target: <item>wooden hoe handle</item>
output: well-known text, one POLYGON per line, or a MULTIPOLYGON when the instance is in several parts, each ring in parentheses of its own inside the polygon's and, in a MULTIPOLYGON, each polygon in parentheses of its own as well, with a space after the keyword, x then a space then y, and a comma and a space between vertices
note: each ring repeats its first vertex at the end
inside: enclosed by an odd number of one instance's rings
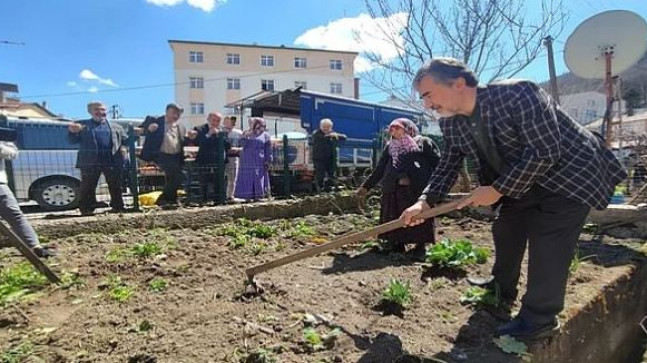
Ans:
MULTIPOLYGON (((404 227, 404 221, 397 219, 360 232, 347 234, 327 243, 307 249, 303 251, 261 264, 248 268, 245 272, 248 278, 251 279, 257 274, 300 260, 326 252, 348 244, 358 242, 368 238, 404 227)), ((432 208, 422 213, 418 218, 427 219, 453 211, 463 199, 446 203, 432 208)))

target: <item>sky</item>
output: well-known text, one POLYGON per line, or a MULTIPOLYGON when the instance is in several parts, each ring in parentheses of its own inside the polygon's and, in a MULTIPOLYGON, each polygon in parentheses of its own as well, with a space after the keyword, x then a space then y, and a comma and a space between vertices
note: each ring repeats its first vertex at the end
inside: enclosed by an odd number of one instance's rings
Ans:
MULTIPOLYGON (((100 100, 109 105, 119 105, 123 117, 142 117, 149 114, 161 114, 165 105, 174 98, 172 52, 168 44, 169 39, 300 47, 363 51, 376 51, 388 59, 396 54, 392 46, 379 40, 359 43, 353 33, 358 30, 371 34, 385 19, 370 19, 362 0, 56 0, 0 0, 3 17, 0 26, 0 82, 18 83, 20 99, 25 102, 45 102, 52 112, 72 118, 86 118, 85 104, 92 100, 100 100)), ((565 28, 554 43, 557 74, 567 72, 563 59, 563 50, 566 39, 582 21, 602 11, 616 9, 631 10, 647 19, 647 0, 563 0, 570 15, 565 28)), ((540 82, 548 79, 546 57, 543 52, 529 67, 515 76, 540 82)), ((388 95, 361 81, 361 98, 376 102, 386 99, 388 95)), ((361 56, 356 62, 356 75, 362 79, 363 71, 372 66, 361 56)), ((538 11, 539 0, 525 0, 528 12, 538 11)))

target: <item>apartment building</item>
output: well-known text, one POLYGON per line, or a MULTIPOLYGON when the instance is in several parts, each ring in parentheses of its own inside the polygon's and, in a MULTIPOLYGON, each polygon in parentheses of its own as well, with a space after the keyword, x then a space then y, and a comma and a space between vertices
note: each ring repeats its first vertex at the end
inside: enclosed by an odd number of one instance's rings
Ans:
POLYGON ((168 41, 174 55, 175 100, 185 108, 184 120, 189 125, 197 125, 203 123, 211 110, 218 110, 224 114, 239 114, 237 110, 225 107, 228 104, 263 91, 280 91, 296 87, 353 98, 356 94, 353 64, 358 52, 335 51, 297 48, 281 46, 268 46, 173 40, 168 41))
MULTIPOLYGON (((590 91, 563 95, 559 96, 561 101, 560 105, 566 112, 581 124, 586 125, 604 116, 606 109, 606 96, 603 92, 590 91)), ((624 99, 622 102, 622 109, 626 110, 624 99)), ((614 105, 616 111, 617 110, 618 104, 617 101, 614 105)))

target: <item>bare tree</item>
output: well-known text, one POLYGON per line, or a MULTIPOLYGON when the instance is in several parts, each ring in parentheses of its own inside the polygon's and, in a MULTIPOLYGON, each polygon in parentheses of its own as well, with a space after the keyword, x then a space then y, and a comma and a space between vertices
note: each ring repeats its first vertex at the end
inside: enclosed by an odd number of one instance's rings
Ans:
MULTIPOLYGON (((373 86, 414 107, 419 107, 412 93, 411 82, 418 69, 433 56, 450 56, 461 60, 472 68, 480 78, 487 77, 487 81, 505 77, 513 77, 537 58, 542 49, 542 40, 549 35, 556 37, 560 34, 568 17, 560 0, 542 0, 540 13, 531 19, 524 11, 524 0, 364 0, 371 18, 384 18, 379 34, 372 35, 397 48, 397 56, 393 59, 385 59, 376 52, 364 54, 377 68, 363 75, 373 86)), ((468 192, 471 188, 471 182, 465 163, 461 173, 461 191, 468 192)))
POLYGON ((549 35, 556 37, 560 34, 568 17, 560 0, 541 0, 541 13, 529 17, 524 6, 527 2, 518 0, 364 0, 368 11, 372 18, 384 18, 379 34, 371 35, 378 37, 397 48, 398 54, 395 59, 385 59, 376 52, 364 54, 377 67, 363 76, 374 86, 402 100, 411 101, 411 80, 420 66, 434 56, 450 56, 461 60, 470 66, 480 78, 487 77, 484 81, 505 77, 512 77, 526 67, 541 54, 543 39, 549 35))

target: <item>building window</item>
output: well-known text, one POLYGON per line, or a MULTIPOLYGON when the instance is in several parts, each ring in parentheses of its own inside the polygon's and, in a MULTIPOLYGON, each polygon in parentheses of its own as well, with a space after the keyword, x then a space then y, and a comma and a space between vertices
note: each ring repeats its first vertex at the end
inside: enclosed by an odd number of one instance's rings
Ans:
POLYGON ((189 61, 192 63, 203 63, 203 52, 194 51, 190 51, 189 54, 189 61))
POLYGON ((342 94, 342 84, 340 83, 330 83, 330 93, 333 94, 342 94))
POLYGON ((227 61, 226 59, 227 64, 234 65, 240 65, 240 54, 234 53, 228 53, 227 56, 227 61))
POLYGON ((268 55, 261 55, 261 66, 266 67, 274 67, 274 56, 268 55))
POLYGON ((295 81, 295 88, 299 88, 300 86, 303 90, 307 89, 307 82, 303 81, 295 81))
POLYGON ((267 91, 274 91, 274 80, 261 80, 261 86, 262 90, 267 91))
POLYGON ((204 78, 200 77, 190 77, 190 88, 195 89, 200 89, 204 88, 204 78))
POLYGON ((330 60, 330 69, 333 70, 342 70, 342 61, 340 60, 330 60))
POLYGON ((227 81, 227 89, 230 90, 240 90, 240 79, 238 78, 228 78, 227 81))
POLYGON ((306 58, 301 58, 298 57, 294 58, 294 67, 297 68, 307 68, 307 62, 306 58))
POLYGON ((597 117, 597 110, 593 109, 587 109, 586 112, 586 121, 590 121, 596 119, 597 117))
POLYGON ((190 104, 191 108, 191 114, 194 115, 203 115, 204 113, 204 103, 192 103, 190 104))
POLYGON ((587 101, 587 106, 592 107, 596 106, 595 105, 595 100, 590 99, 588 100, 587 101))

